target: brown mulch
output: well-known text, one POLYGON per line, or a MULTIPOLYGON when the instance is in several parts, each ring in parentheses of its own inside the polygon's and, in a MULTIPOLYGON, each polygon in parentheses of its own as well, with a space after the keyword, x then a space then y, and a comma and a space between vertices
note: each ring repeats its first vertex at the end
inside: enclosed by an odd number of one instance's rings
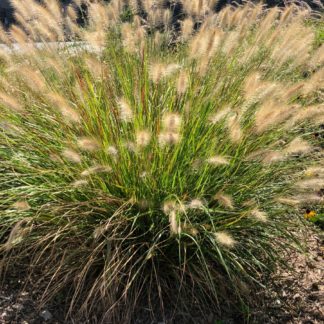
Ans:
MULTIPOLYGON (((255 309, 250 309, 250 323, 264 323, 311 324, 324 323, 324 279, 323 281, 324 268, 323 255, 324 257, 323 241, 318 234, 309 235, 304 237, 309 250, 307 254, 291 253, 287 259, 289 265, 293 268, 293 272, 281 270, 272 276, 269 289, 265 291, 261 291, 257 293, 258 305, 255 309)), ((54 324, 73 323, 64 319, 64 303, 62 300, 56 305, 52 304, 39 310, 34 302, 41 293, 36 291, 31 287, 26 286, 18 277, 13 276, 2 284, 0 282, 0 324, 34 324, 43 323, 54 324)), ((217 323, 236 323, 233 316, 233 320, 229 319, 222 319, 217 323)), ((94 321, 89 320, 88 323, 94 323, 94 321)), ((211 323, 216 323, 213 319, 211 323)))
POLYGON ((291 267, 293 272, 286 271, 281 269, 271 277, 269 290, 258 293, 263 305, 256 310, 252 312, 252 318, 254 323, 276 323, 299 324, 311 324, 324 323, 324 256, 323 233, 321 235, 317 234, 310 235, 309 230, 305 233, 301 234, 308 249, 308 252, 304 254, 295 252, 291 253, 287 257, 287 264, 291 267))

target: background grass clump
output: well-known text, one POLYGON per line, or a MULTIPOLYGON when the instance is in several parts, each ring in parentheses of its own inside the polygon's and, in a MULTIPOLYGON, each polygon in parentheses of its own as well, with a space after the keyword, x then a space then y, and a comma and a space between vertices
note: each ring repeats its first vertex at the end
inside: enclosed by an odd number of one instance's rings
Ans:
POLYGON ((323 45, 314 47, 314 29, 303 22, 312 14, 307 9, 295 6, 266 10, 260 5, 247 4, 241 7, 229 7, 215 15, 206 2, 182 1, 185 15, 178 31, 173 28, 171 12, 162 6, 151 6, 147 0, 140 7, 113 0, 109 5, 91 4, 89 8, 89 23, 85 29, 78 28, 73 6, 64 17, 55 1, 48 1, 46 6, 32 2, 28 9, 16 0, 18 25, 11 28, 9 35, 3 32, 1 38, 11 49, 16 42, 22 50, 1 53, 2 63, 0 90, 0 222, 1 273, 19 266, 32 273, 42 274, 40 282, 46 285, 42 301, 47 301, 64 292, 69 304, 69 313, 75 317, 95 315, 106 323, 131 322, 136 314, 147 311, 154 319, 164 314, 186 319, 194 309, 205 317, 207 308, 219 316, 227 309, 249 304, 250 289, 261 284, 262 276, 274 268, 283 252, 299 242, 295 232, 304 220, 298 206, 310 204, 314 209, 322 200, 323 171, 320 167, 323 157, 321 143, 323 116, 323 45), (82 40, 82 45, 56 47, 52 42, 67 38, 82 40), (43 43, 41 48, 31 44, 35 41, 43 43))

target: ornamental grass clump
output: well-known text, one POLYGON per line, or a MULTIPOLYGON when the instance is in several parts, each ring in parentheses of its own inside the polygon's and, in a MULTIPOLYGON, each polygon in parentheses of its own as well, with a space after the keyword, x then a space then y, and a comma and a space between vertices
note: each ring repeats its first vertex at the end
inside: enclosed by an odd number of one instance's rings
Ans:
POLYGON ((301 6, 265 9, 260 5, 229 6, 216 15, 212 9, 213 1, 183 1, 184 19, 175 29, 171 13, 159 2, 112 1, 108 4, 88 3, 88 25, 82 29, 77 23, 76 3, 63 12, 56 1, 39 2, 15 0, 17 25, 0 35, 10 49, 1 53, 0 105, 0 231, 1 276, 18 267, 36 275, 39 285, 45 285, 42 303, 62 293, 68 305, 67 314, 77 318, 95 316, 105 323, 129 323, 140 313, 156 319, 166 316, 186 317, 191 311, 206 317, 211 311, 220 316, 225 309, 249 303, 247 290, 262 285, 262 274, 268 273, 292 243, 299 243, 293 232, 301 221, 296 208, 311 197, 314 205, 323 201, 318 192, 323 181, 322 171, 305 179, 305 169, 317 170, 324 157, 318 142, 311 134, 323 123, 323 48, 313 51, 314 32, 303 21, 313 13, 301 6), (57 43, 68 39, 77 40, 73 45, 57 43))

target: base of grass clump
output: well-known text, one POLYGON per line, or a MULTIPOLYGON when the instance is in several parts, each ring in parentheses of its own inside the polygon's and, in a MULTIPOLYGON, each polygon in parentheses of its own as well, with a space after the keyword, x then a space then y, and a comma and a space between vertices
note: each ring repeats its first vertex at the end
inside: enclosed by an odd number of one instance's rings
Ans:
MULTIPOLYGON (((204 310, 204 318, 200 314, 201 309, 194 305, 186 313, 173 312, 164 304, 164 315, 158 316, 158 311, 153 322, 151 310, 145 305, 135 313, 132 319, 134 323, 158 323, 164 321, 178 323, 213 323, 217 322, 228 323, 242 323, 246 321, 253 323, 276 323, 280 322, 291 323, 302 323, 306 321, 323 322, 324 315, 321 309, 321 297, 323 290, 323 286, 321 282, 323 274, 322 268, 323 254, 323 238, 319 237, 317 233, 308 229, 298 234, 307 249, 307 254, 291 253, 284 257, 289 268, 281 268, 272 275, 262 279, 263 284, 267 285, 267 289, 261 288, 254 291, 249 291, 250 297, 250 302, 245 309, 229 307, 225 302, 222 307, 222 314, 214 313, 207 303, 204 310)), ((25 281, 21 278, 28 278, 28 274, 22 272, 23 265, 9 272, 1 285, 0 294, 0 318, 3 323, 21 322, 25 321, 34 323, 43 322, 46 315, 50 312, 51 319, 47 323, 60 323, 69 324, 89 321, 91 323, 95 323, 100 314, 78 320, 73 312, 66 317, 68 309, 67 294, 61 293, 53 300, 46 304, 38 303, 46 287, 39 284, 36 277, 25 281)))
POLYGON ((107 5, 89 4, 89 25, 85 28, 79 28, 74 10, 71 6, 64 17, 56 1, 40 4, 32 1, 29 9, 17 0, 17 16, 20 24, 12 27, 9 35, 1 32, 1 37, 12 49, 17 42, 24 51, 17 53, 2 53, 3 64, 0 85, 0 251, 1 257, 0 274, 3 279, 20 265, 44 290, 40 299, 43 304, 64 296, 67 315, 81 321, 85 318, 104 323, 126 323, 135 321, 138 313, 156 320, 169 319, 189 321, 193 313, 207 322, 212 314, 221 319, 229 308, 246 317, 252 291, 264 285, 262 278, 274 270, 287 251, 302 244, 295 230, 304 223, 298 207, 309 203, 313 207, 322 202, 323 170, 318 167, 323 158, 320 145, 312 135, 315 131, 321 133, 320 125, 323 121, 323 87, 319 81, 323 78, 323 47, 314 48, 314 30, 303 22, 313 14, 303 7, 294 6, 265 10, 262 5, 247 4, 236 8, 230 6, 216 16, 204 0, 197 6, 190 1, 181 1, 187 15, 179 31, 173 29, 171 13, 162 6, 152 7, 148 3, 142 8, 135 4, 113 1, 107 5), (66 34, 90 44, 87 52, 84 47, 73 52, 48 46, 53 40, 62 41, 66 34), (46 44, 40 49, 31 45, 37 41, 46 44))

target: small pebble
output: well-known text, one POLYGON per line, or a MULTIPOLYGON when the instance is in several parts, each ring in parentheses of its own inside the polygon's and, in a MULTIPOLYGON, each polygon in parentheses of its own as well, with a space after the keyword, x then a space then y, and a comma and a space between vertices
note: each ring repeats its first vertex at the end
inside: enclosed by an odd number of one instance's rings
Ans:
POLYGON ((16 311, 19 311, 23 309, 23 305, 21 304, 16 304, 12 306, 15 310, 16 308, 16 311))
POLYGON ((48 310, 44 310, 40 312, 40 316, 46 321, 50 320, 50 318, 51 320, 53 316, 52 315, 48 310))
POLYGON ((6 320, 7 319, 9 314, 5 311, 1 313, 0 316, 0 320, 3 319, 1 320, 6 320))

